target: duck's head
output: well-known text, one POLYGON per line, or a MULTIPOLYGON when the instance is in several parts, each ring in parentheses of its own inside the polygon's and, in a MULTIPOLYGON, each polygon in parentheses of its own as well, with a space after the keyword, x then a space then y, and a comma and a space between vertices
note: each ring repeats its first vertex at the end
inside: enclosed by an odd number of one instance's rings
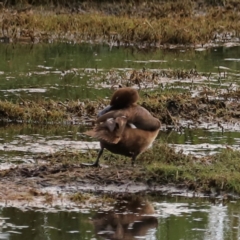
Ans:
POLYGON ((112 110, 116 110, 129 107, 131 105, 135 103, 136 103, 139 98, 139 94, 138 93, 135 89, 128 87, 125 88, 121 88, 115 91, 111 98, 110 105, 109 105, 99 112, 97 116, 98 118, 105 114, 106 113, 112 110))
POLYGON ((137 102, 139 98, 139 95, 137 91, 138 90, 128 87, 124 88, 121 88, 115 91, 111 99, 110 104, 110 105, 114 107, 114 109, 119 109, 127 107, 137 102))

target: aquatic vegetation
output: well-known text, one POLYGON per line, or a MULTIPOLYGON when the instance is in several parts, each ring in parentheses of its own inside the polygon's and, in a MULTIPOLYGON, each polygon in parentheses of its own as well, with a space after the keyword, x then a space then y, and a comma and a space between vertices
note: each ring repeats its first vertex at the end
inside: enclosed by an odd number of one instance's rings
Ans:
POLYGON ((164 88, 164 84, 170 83, 172 81, 185 81, 191 84, 194 80, 203 81, 207 79, 205 75, 198 73, 196 69, 185 70, 183 69, 155 69, 153 70, 144 68, 140 70, 135 69, 133 70, 127 70, 122 73, 122 72, 116 70, 112 70, 106 73, 102 73, 102 76, 99 81, 98 76, 93 77, 92 82, 94 79, 94 85, 103 86, 116 86, 118 85, 130 87, 131 86, 136 86, 141 90, 145 90, 153 88, 157 89, 164 88))
POLYGON ((1 121, 23 122, 34 123, 53 123, 53 122, 57 123, 70 122, 74 122, 74 118, 81 117, 85 118, 84 123, 92 120, 87 118, 93 115, 96 115, 97 107, 97 103, 92 103, 87 100, 81 103, 77 101, 67 101, 66 103, 60 102, 56 102, 51 100, 47 101, 41 101, 37 102, 29 101, 23 101, 25 100, 14 103, 7 101, 0 101, 0 106, 1 110, 0 114, 1 121))
POLYGON ((81 203, 85 203, 91 196, 88 194, 79 192, 74 194, 73 194, 70 196, 69 197, 71 201, 81 203))
MULTIPOLYGON (((197 94, 192 95, 192 92, 186 88, 186 91, 180 92, 174 88, 170 89, 161 89, 161 91, 155 91, 151 92, 146 89, 142 89, 140 92, 142 96, 139 104, 144 107, 155 116, 160 119, 163 124, 175 126, 175 128, 188 127, 182 125, 182 120, 188 121, 188 124, 196 126, 197 124, 205 122, 214 122, 218 124, 220 128, 224 131, 223 123, 230 122, 235 122, 239 117, 240 113, 239 105, 237 101, 240 96, 239 89, 234 88, 220 89, 218 86, 213 88, 209 87, 199 87, 197 94)), ((49 100, 30 101, 26 100, 20 100, 16 102, 0 101, 0 121, 5 122, 37 123, 52 124, 78 124, 92 126, 94 123, 97 113, 107 105, 109 104, 108 100, 94 101, 85 100, 81 101, 68 100, 64 102, 49 100)))

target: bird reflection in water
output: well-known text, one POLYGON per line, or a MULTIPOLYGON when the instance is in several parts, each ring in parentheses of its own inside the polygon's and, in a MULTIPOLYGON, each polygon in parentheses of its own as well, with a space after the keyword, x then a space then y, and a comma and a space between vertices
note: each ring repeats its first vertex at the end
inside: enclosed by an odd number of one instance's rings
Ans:
POLYGON ((103 237, 103 239, 108 239, 121 240, 119 239, 129 240, 136 239, 136 237, 144 237, 149 236, 154 234, 158 224, 158 219, 152 215, 155 213, 153 206, 146 199, 134 196, 135 197, 125 197, 118 199, 116 204, 113 210, 105 212, 97 213, 94 218, 93 222, 95 229, 97 235, 103 237))

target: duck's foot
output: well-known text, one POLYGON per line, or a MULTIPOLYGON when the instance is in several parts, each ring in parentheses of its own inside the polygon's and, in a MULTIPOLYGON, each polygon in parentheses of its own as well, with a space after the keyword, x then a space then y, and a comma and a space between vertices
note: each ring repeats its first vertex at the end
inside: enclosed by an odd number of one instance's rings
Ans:
POLYGON ((133 155, 131 163, 132 167, 135 167, 135 161, 136 157, 134 156, 133 155))
POLYGON ((83 163, 79 164, 82 166, 93 167, 100 167, 99 163, 95 162, 93 163, 83 163))
POLYGON ((99 160, 103 152, 104 148, 101 148, 98 154, 98 156, 94 163, 83 163, 79 164, 82 166, 95 167, 100 167, 99 162, 99 160))

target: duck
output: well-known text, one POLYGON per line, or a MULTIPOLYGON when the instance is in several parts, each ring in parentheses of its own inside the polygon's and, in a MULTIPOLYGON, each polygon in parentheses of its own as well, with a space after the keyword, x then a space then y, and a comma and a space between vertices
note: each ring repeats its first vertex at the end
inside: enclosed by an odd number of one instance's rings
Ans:
POLYGON ((135 236, 142 236, 144 239, 148 232, 153 230, 157 228, 158 224, 158 220, 156 216, 154 216, 156 212, 151 202, 139 196, 133 195, 127 196, 123 196, 117 197, 117 200, 112 210, 99 212, 94 215, 91 222, 93 223, 94 229, 96 233, 102 232, 101 236, 105 239, 122 239, 129 240, 136 239, 135 236), (129 225, 131 227, 129 230, 129 225), (111 229, 111 231, 108 230, 111 229))
POLYGON ((139 97, 137 90, 129 87, 124 87, 115 91, 111 98, 110 104, 98 113, 96 121, 95 120, 96 126, 91 130, 84 133, 87 135, 96 138, 100 141, 100 150, 96 160, 93 164, 82 163, 83 166, 88 166, 99 167, 100 158, 103 153, 104 149, 106 149, 113 153, 129 157, 131 157, 132 166, 134 166, 136 158, 142 153, 152 146, 152 144, 159 132, 161 125, 160 121, 156 118, 145 108, 137 104, 139 97))

